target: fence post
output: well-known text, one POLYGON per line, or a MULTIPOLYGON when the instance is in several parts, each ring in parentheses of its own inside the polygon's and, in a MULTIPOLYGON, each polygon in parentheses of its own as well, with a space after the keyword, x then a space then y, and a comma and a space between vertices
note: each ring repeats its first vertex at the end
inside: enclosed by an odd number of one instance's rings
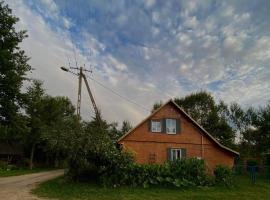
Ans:
POLYGON ((256 182, 256 166, 250 166, 251 180, 252 184, 255 184, 256 182))

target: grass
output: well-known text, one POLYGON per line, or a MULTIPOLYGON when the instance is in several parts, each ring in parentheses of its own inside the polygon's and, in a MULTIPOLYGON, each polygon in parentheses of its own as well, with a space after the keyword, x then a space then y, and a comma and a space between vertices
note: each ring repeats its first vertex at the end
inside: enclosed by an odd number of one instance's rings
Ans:
POLYGON ((142 200, 140 199, 149 200, 180 200, 187 199, 194 200, 192 199, 201 200, 212 200, 216 199, 223 200, 264 200, 270 198, 270 179, 262 179, 258 178, 256 184, 252 186, 249 177, 236 177, 236 182, 235 186, 229 188, 221 187, 207 187, 183 189, 155 188, 150 188, 146 189, 140 188, 123 187, 117 188, 106 188, 94 183, 73 183, 65 181, 63 177, 48 181, 42 184, 32 192, 35 194, 42 197, 52 198, 62 200, 126 200, 142 200))
POLYGON ((28 174, 41 172, 51 170, 47 168, 36 168, 31 170, 29 169, 14 169, 10 170, 0 169, 0 177, 4 177, 15 176, 28 174))

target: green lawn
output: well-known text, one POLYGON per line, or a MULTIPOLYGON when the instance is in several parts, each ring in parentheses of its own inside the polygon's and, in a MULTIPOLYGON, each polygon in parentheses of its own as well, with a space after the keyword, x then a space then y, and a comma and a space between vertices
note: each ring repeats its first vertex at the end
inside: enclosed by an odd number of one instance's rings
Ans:
POLYGON ((37 168, 35 169, 30 170, 28 169, 21 169, 7 170, 9 171, 1 169, 0 170, 0 177, 16 176, 21 175, 27 174, 40 172, 45 171, 51 170, 47 168, 37 168))
POLYGON ((248 177, 236 177, 236 185, 230 188, 218 187, 209 187, 197 188, 183 189, 149 188, 148 189, 124 187, 118 188, 105 188, 99 185, 92 183, 73 183, 67 182, 62 178, 55 179, 42 184, 32 192, 39 196, 58 199, 61 200, 69 200, 73 199, 80 200, 147 200, 169 200, 196 199, 209 200, 213 199, 224 200, 258 200, 263 199, 265 200, 270 199, 270 179, 267 180, 258 178, 257 183, 252 186, 248 177))

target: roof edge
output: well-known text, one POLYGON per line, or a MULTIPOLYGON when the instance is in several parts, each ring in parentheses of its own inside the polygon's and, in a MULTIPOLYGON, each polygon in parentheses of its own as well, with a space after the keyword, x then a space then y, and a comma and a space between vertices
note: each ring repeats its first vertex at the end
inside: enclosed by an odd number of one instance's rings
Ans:
POLYGON ((223 145, 218 141, 209 133, 200 125, 190 116, 177 104, 171 99, 168 100, 168 101, 164 103, 161 107, 157 109, 147 117, 143 120, 136 126, 125 134, 118 139, 117 142, 121 142, 124 138, 136 129, 146 121, 159 111, 166 105, 169 103, 173 103, 185 116, 191 120, 193 124, 194 124, 204 133, 209 137, 220 147, 237 155, 240 155, 239 152, 233 150, 223 145))
POLYGON ((152 113, 145 118, 133 128, 126 133, 117 140, 117 142, 119 142, 132 132, 142 124, 155 114, 160 110, 171 101, 173 100, 171 99, 168 100, 168 101, 164 103, 161 107, 157 109, 152 113))
POLYGON ((196 126, 200 129, 208 136, 217 144, 222 148, 238 155, 240 155, 240 153, 229 148, 223 145, 218 141, 207 131, 199 124, 190 116, 177 104, 172 100, 170 101, 181 111, 193 122, 196 126))

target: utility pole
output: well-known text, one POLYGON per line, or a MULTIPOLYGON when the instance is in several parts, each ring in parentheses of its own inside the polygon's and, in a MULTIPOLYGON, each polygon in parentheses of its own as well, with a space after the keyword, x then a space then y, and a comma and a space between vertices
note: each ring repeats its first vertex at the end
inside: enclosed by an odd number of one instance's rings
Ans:
POLYGON ((81 94, 82 80, 82 67, 80 67, 78 81, 79 79, 78 89, 77 104, 77 115, 80 120, 80 115, 81 101, 81 94))
POLYGON ((94 97, 89 86, 89 84, 85 75, 85 74, 82 72, 87 71, 92 73, 92 71, 82 68, 84 67, 77 68, 79 67, 70 67, 70 69, 64 67, 61 67, 62 70, 68 72, 69 72, 78 76, 78 82, 79 80, 78 89, 77 106, 77 115, 79 120, 80 118, 81 100, 82 83, 82 79, 83 79, 87 89, 91 102, 95 112, 96 117, 99 122, 101 121, 100 114, 96 104, 95 101, 94 97), (72 69, 80 70, 79 71, 79 73, 75 73, 69 70, 72 69))

